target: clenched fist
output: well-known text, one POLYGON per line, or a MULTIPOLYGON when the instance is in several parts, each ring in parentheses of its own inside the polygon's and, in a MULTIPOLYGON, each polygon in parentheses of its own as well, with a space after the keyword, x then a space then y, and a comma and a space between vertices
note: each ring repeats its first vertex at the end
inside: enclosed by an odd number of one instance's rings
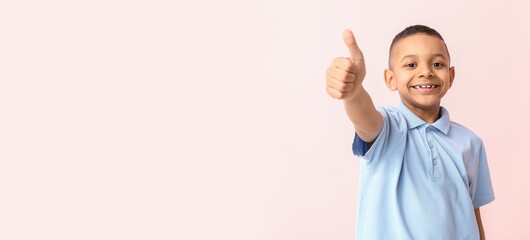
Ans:
POLYGON ((344 30, 343 35, 344 41, 350 52, 350 58, 344 58, 340 57, 334 59, 331 65, 327 70, 326 75, 327 75, 326 82, 326 89, 329 95, 335 99, 352 100, 357 96, 362 85, 362 82, 366 74, 365 64, 363 55, 357 44, 352 32, 349 30, 344 30))

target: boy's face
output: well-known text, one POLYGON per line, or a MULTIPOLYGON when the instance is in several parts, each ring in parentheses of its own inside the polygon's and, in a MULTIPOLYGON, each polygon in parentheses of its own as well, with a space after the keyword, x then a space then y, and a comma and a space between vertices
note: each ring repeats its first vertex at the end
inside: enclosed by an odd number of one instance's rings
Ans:
POLYGON ((425 111, 438 111, 441 100, 453 83, 454 75, 454 68, 450 66, 449 54, 443 41, 437 37, 424 34, 415 34, 400 40, 394 45, 390 55, 390 69, 385 69, 385 80, 388 88, 393 91, 398 91, 403 103, 410 109, 425 111))

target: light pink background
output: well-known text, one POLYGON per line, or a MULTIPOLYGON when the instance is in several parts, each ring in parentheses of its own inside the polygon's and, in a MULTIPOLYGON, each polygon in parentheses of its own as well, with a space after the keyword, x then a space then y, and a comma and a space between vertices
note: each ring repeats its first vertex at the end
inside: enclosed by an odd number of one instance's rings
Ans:
POLYGON ((440 31, 448 44, 457 74, 455 83, 443 103, 450 110, 452 119, 471 128, 485 140, 497 200, 481 209, 488 239, 530 239, 528 137, 530 130, 529 56, 530 52, 529 5, 523 1, 325 1, 241 0, 189 2, 188 1, 94 1, 2 1, 0 9, 0 239, 142 239, 319 240, 323 239, 350 240, 354 238, 359 161, 352 156, 350 149, 353 131, 340 102, 327 97, 324 88, 325 70, 334 57, 348 55, 341 38, 342 29, 353 29, 367 60, 366 87, 378 105, 394 105, 399 98, 384 87, 382 75, 386 66, 388 46, 394 35, 408 25, 426 24, 440 31))

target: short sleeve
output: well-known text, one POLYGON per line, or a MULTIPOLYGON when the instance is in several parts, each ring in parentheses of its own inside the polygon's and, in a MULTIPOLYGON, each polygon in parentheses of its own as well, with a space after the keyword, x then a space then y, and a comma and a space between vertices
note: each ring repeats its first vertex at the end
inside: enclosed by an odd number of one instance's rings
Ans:
POLYGON ((493 188, 488 165, 487 159, 484 145, 481 140, 480 144, 480 148, 478 152, 478 161, 475 166, 474 172, 471 176, 470 187, 470 194, 474 208, 478 208, 491 202, 495 199, 493 188))
POLYGON ((371 146, 366 142, 359 137, 357 133, 355 134, 352 146, 352 150, 354 155, 364 160, 371 162, 371 160, 380 156, 385 148, 385 145, 389 142, 387 141, 389 130, 389 118, 386 112, 382 109, 378 109, 383 119, 383 126, 381 131, 371 146))
POLYGON ((369 144, 360 138, 357 133, 355 133, 354 140, 352 145, 352 149, 355 156, 364 156, 369 149, 369 144))

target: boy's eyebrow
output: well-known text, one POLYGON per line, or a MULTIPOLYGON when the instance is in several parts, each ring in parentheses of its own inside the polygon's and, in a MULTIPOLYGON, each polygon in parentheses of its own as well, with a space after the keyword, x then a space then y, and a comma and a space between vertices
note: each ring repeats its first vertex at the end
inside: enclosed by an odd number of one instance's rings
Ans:
MULTIPOLYGON (((444 59, 445 60, 447 60, 445 56, 444 55, 440 53, 435 53, 437 54, 433 54, 432 57, 440 57, 444 59)), ((409 58, 414 58, 418 56, 416 55, 405 55, 400 61, 401 63, 404 59, 409 58)))
POLYGON ((445 54, 438 53, 437 54, 433 54, 433 57, 440 57, 444 59, 445 60, 447 60, 445 56, 443 55, 445 54))
POLYGON ((401 63, 404 59, 409 58, 413 58, 417 56, 418 55, 405 55, 400 61, 401 63))

